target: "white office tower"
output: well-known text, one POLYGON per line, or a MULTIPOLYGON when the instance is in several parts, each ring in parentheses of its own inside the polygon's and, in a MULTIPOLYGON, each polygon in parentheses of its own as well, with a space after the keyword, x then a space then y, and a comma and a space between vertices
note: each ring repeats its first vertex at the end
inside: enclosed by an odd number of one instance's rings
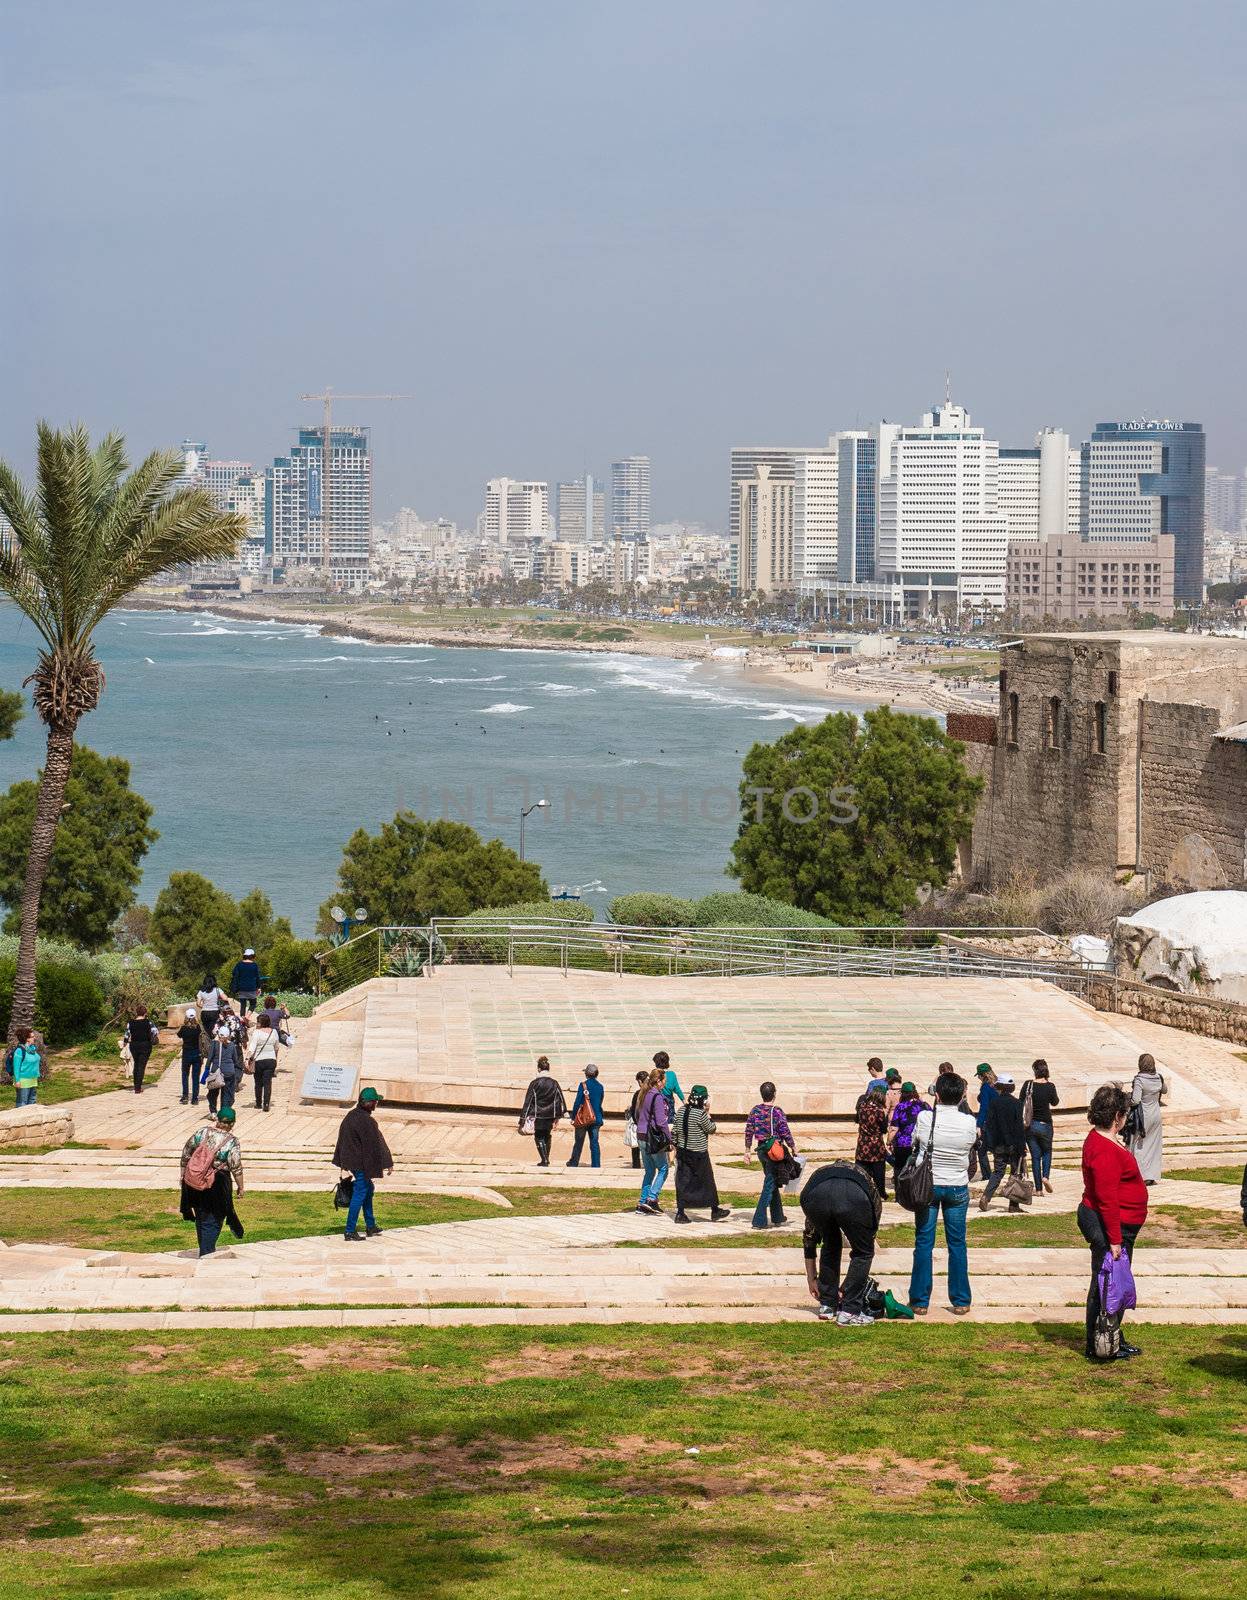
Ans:
POLYGON ((1078 532, 1081 524, 1078 510, 1081 481, 1081 457, 1078 451, 1071 452, 1068 435, 1060 429, 1045 428, 1037 436, 1033 448, 999 448, 997 467, 997 504, 1006 521, 1009 540, 1044 540, 1063 537, 1067 532, 1078 532))
POLYGON ((605 515, 605 494, 589 473, 582 478, 557 484, 557 536, 560 541, 571 543, 600 543, 606 538, 605 515))
POLYGON ((550 531, 548 483, 513 480, 506 477, 487 480, 485 506, 481 528, 484 537, 490 542, 504 544, 523 539, 544 539, 550 531))
POLYGON ((611 463, 611 525, 608 531, 612 538, 647 539, 650 531, 650 461, 648 456, 634 455, 611 463))
POLYGON ((741 594, 767 594, 794 588, 793 514, 795 481, 791 468, 786 478, 773 473, 771 466, 759 462, 751 477, 741 479, 736 486, 736 520, 739 541, 736 586, 741 594))
POLYGON ((822 579, 834 580, 837 576, 839 545, 839 447, 834 442, 830 447, 810 450, 793 456, 793 536, 792 579, 797 586, 804 581, 822 579))
POLYGON ((265 505, 265 475, 252 471, 236 478, 229 492, 224 509, 241 515, 246 519, 247 531, 239 548, 238 563, 240 572, 252 574, 259 573, 265 565, 266 549, 265 505))
POLYGON ((753 480, 758 466, 767 465, 772 482, 792 482, 794 478, 794 463, 797 457, 808 453, 810 447, 747 446, 732 448, 730 452, 730 491, 729 514, 730 581, 733 592, 746 592, 741 582, 740 533, 740 484, 753 480))
POLYGON ((925 415, 919 427, 895 427, 886 452, 881 430, 879 473, 877 575, 903 587, 906 610, 910 616, 983 604, 1000 607, 1004 602, 1008 533, 1006 518, 998 506, 998 444, 973 425, 965 409, 948 401, 925 415))

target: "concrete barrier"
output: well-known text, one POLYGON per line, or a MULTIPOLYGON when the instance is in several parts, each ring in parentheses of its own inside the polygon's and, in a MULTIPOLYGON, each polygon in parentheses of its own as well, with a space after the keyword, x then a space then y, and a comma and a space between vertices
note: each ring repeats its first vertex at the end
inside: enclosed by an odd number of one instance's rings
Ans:
POLYGON ((0 1111, 0 1152, 8 1145, 62 1145, 72 1140, 74 1133, 74 1121, 71 1107, 66 1104, 44 1106, 37 1104, 18 1108, 13 1107, 0 1111))

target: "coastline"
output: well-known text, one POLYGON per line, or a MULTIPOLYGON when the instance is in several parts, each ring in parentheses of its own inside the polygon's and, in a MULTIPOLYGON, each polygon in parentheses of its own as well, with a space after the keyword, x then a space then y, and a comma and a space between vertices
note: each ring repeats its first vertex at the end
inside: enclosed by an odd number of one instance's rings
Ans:
POLYGON ((317 627, 325 636, 357 639, 376 644, 424 644, 443 648, 535 650, 557 653, 622 654, 711 663, 738 671, 745 681, 770 688, 784 687, 812 699, 873 705, 886 704, 898 710, 924 713, 992 709, 993 702, 948 688, 936 675, 877 663, 844 668, 787 658, 777 649, 748 645, 740 655, 716 655, 724 645, 711 634, 701 639, 638 638, 623 640, 583 640, 522 636, 509 626, 448 628, 409 622, 399 623, 367 618, 348 607, 322 608, 249 600, 168 598, 141 593, 128 599, 127 609, 178 612, 241 620, 317 627))

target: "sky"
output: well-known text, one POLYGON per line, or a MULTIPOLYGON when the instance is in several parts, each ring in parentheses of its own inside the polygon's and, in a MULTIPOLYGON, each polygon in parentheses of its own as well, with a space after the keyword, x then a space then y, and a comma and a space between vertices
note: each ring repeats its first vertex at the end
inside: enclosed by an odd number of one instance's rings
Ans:
POLYGON ((123 431, 134 455, 194 436, 219 456, 269 462, 317 412, 302 391, 404 392, 403 401, 342 403, 335 418, 373 428, 377 517, 406 506, 472 523, 488 476, 567 478, 631 452, 651 455, 654 516, 726 523, 731 445, 822 443, 832 429, 920 417, 945 388, 1003 443, 1024 445, 1045 424, 1083 436, 1099 420, 1156 415, 1205 423, 1211 463, 1235 471, 1247 464, 1244 159, 1247 149, 1247 7, 1215 0, 1091 4, 801 0, 368 0, 200 0, 192 7, 145 0, 2 0, 5 180, 0 456, 29 473, 35 418, 123 431))

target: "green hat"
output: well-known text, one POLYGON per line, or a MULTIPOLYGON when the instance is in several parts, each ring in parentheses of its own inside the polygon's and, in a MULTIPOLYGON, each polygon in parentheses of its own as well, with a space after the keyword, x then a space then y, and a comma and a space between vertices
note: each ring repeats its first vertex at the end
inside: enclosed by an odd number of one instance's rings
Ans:
POLYGON ((890 1081, 895 1081, 901 1078, 899 1070, 895 1068, 891 1068, 886 1070, 885 1077, 890 1081))
POLYGON ((901 1090, 902 1094, 914 1094, 917 1092, 914 1084, 909 1081, 904 1081, 901 1086, 901 1090))
POLYGON ((222 1106, 215 1117, 217 1121, 231 1126, 236 1121, 236 1112, 232 1106, 222 1106))
POLYGON ((981 1076, 994 1071, 989 1063, 980 1063, 975 1069, 975 1074, 981 1076))
POLYGON ((699 1096, 704 1099, 708 1099, 708 1091, 706 1087, 702 1085, 695 1084, 690 1091, 691 1095, 699 1096))
POLYGON ((375 1104, 383 1101, 384 1097, 373 1087, 369 1086, 362 1091, 359 1098, 361 1103, 375 1104))

